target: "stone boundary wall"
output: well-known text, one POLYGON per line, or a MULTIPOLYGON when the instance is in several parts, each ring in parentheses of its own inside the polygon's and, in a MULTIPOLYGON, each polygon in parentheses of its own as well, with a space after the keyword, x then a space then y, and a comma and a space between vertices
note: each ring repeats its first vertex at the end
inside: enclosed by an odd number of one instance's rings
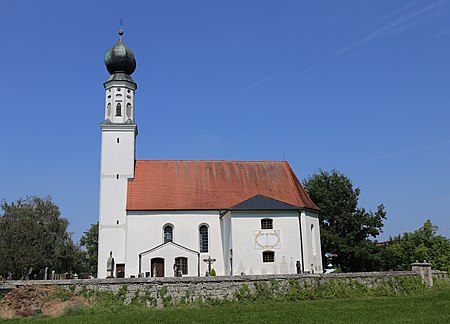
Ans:
MULTIPOLYGON (((172 303, 200 301, 211 299, 235 299, 235 293, 246 285, 254 293, 258 284, 263 283, 272 286, 276 280, 277 289, 281 293, 287 293, 293 280, 301 286, 313 285, 319 282, 339 281, 343 282, 356 281, 370 288, 378 286, 390 280, 400 277, 420 277, 419 273, 415 271, 391 271, 385 272, 341 273, 293 275, 259 275, 200 277, 163 278, 136 278, 114 279, 91 279, 53 280, 7 281, 0 284, 0 293, 6 293, 14 288, 29 285, 49 285, 62 286, 70 289, 77 293, 85 289, 93 291, 104 291, 122 295, 125 302, 129 303, 134 298, 145 298, 148 305, 161 306, 168 302, 172 303)), ((432 277, 449 280, 448 272, 432 271, 432 277)))

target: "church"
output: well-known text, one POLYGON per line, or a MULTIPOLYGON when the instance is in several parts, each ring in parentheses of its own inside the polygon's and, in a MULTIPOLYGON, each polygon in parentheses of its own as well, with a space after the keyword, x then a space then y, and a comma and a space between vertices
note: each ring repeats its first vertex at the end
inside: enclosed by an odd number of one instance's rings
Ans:
POLYGON ((131 76, 137 66, 133 51, 123 43, 123 29, 119 29, 119 41, 106 52, 104 59, 106 67, 110 75, 104 84, 105 92, 105 118, 101 125, 101 149, 99 223, 98 278, 115 277, 124 278, 147 277, 203 276, 215 273, 220 276, 309 273, 322 272, 322 264, 318 208, 308 196, 288 162, 280 161, 175 160, 136 160, 136 147, 137 125, 134 118, 134 100, 138 86, 131 76))

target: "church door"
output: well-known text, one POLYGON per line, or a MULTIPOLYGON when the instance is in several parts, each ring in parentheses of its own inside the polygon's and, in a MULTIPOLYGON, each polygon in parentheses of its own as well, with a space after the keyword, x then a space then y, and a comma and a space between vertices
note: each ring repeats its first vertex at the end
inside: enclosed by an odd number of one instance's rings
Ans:
POLYGON ((154 258, 152 259, 151 260, 151 276, 154 277, 164 277, 164 259, 162 258, 154 258))

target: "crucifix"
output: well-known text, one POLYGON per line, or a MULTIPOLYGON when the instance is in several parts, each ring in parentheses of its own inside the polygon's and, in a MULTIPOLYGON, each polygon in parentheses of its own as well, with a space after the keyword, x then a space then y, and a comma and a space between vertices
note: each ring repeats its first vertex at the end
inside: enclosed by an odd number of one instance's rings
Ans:
POLYGON ((211 268, 212 262, 213 264, 216 260, 217 259, 212 259, 209 255, 207 259, 204 259, 202 260, 208 264, 208 276, 211 272, 211 268))

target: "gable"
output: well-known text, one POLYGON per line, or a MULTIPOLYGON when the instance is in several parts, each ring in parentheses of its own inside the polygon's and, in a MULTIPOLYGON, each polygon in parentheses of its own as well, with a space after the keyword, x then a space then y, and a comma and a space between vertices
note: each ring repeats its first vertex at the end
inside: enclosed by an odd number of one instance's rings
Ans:
POLYGON ((297 210, 298 208, 297 206, 291 205, 275 199, 261 195, 256 195, 230 208, 230 210, 234 211, 243 210, 297 210))
POLYGON ((261 195, 301 208, 319 210, 306 193, 287 162, 269 161, 203 161, 181 160, 136 160, 135 177, 128 182, 127 201, 127 210, 188 210, 227 209, 257 195, 261 195))

